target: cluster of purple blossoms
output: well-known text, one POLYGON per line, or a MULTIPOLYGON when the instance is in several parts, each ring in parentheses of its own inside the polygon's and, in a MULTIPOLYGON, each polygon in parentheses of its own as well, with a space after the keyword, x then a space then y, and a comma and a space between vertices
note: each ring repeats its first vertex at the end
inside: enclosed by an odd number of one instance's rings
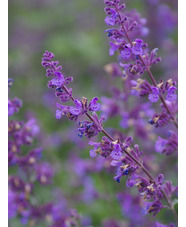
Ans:
POLYGON ((163 123, 155 124, 156 127, 160 127, 168 124, 171 119, 174 123, 177 128, 177 124, 175 120, 175 114, 171 108, 167 105, 166 101, 176 103, 177 96, 176 93, 177 88, 175 86, 176 82, 170 79, 165 82, 161 81, 157 84, 150 69, 153 64, 157 64, 162 59, 159 57, 157 57, 157 47, 149 53, 149 50, 146 43, 141 39, 136 39, 135 36, 144 36, 142 30, 143 26, 137 27, 141 24, 141 20, 135 20, 131 15, 127 16, 125 12, 121 9, 125 8, 125 4, 120 4, 120 1, 105 1, 106 6, 105 11, 108 16, 106 17, 105 22, 108 25, 114 27, 111 29, 107 29, 106 31, 110 40, 110 55, 113 55, 116 50, 119 54, 118 60, 123 72, 121 75, 128 78, 131 82, 131 94, 136 95, 141 97, 148 96, 149 101, 153 103, 158 101, 160 99, 163 105, 162 112, 157 115, 161 117, 163 123), (152 82, 152 85, 148 82, 139 78, 145 71, 148 73, 150 78, 152 82), (166 100, 165 102, 163 95, 166 94, 166 100))
MULTIPOLYGON (((76 210, 70 209, 64 206, 61 199, 57 199, 43 204, 41 204, 37 201, 36 190, 36 186, 38 183, 42 186, 51 184, 54 176, 54 169, 52 165, 47 162, 41 160, 43 148, 36 148, 29 151, 25 153, 23 150, 23 146, 31 146, 34 138, 39 134, 39 128, 36 119, 32 118, 26 122, 14 120, 10 120, 8 124, 8 134, 9 138, 8 143, 8 159, 9 169, 13 168, 17 170, 12 174, 9 175, 8 183, 9 187, 8 192, 8 215, 9 219, 14 219, 12 218, 18 217, 22 225, 27 225, 28 223, 32 226, 38 226, 39 223, 45 223, 49 226, 53 227, 64 226, 62 227, 73 226, 77 226, 79 222, 80 217, 76 210)), ((8 110, 12 113, 8 115, 11 115, 18 111, 18 105, 12 106, 8 105, 8 110)))
MULTIPOLYGON (((12 99, 8 98, 8 116, 10 116, 19 111, 19 108, 23 107, 22 106, 22 101, 16 97, 12 99)), ((8 79, 8 87, 9 89, 12 85, 13 79, 8 79)))
POLYGON ((157 142, 156 140, 155 148, 156 152, 161 153, 168 155, 170 155, 178 149, 178 137, 176 133, 172 131, 169 131, 167 139, 164 139, 160 137, 159 136, 157 142))
POLYGON ((53 88, 56 90, 55 95, 59 98, 62 103, 65 103, 71 100, 74 102, 74 106, 69 106, 58 103, 56 105, 58 109, 56 111, 56 119, 59 119, 64 115, 68 117, 68 119, 77 121, 78 117, 80 117, 84 115, 89 115, 89 112, 93 113, 91 119, 92 117, 93 121, 79 121, 78 135, 82 138, 84 134, 87 138, 91 138, 93 136, 97 135, 102 129, 102 122, 105 118, 103 117, 99 119, 96 113, 96 112, 100 110, 101 106, 98 102, 99 98, 95 97, 88 103, 88 98, 84 97, 83 96, 81 100, 77 99, 73 99, 75 98, 72 96, 72 88, 68 88, 64 85, 68 84, 73 81, 73 77, 64 78, 64 76, 61 72, 62 68, 58 61, 52 61, 53 57, 54 59, 54 54, 50 52, 46 51, 42 59, 42 67, 47 68, 46 71, 46 76, 48 77, 52 77, 52 78, 48 83, 49 88, 53 88))

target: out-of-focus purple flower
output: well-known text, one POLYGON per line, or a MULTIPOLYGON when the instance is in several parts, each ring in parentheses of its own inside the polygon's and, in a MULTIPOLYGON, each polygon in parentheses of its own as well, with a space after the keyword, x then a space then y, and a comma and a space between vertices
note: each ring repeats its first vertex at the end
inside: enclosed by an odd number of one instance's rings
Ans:
POLYGON ((118 220, 112 219, 106 219, 108 220, 104 220, 102 226, 105 227, 121 227, 121 225, 118 220))
POLYGON ((41 162, 43 163, 38 163, 35 167, 37 178, 37 179, 40 183, 44 185, 52 183, 51 182, 52 178, 54 174, 54 171, 52 167, 49 163, 45 162, 41 162))
POLYGON ((155 225, 155 227, 172 227, 176 226, 172 223, 165 225, 167 224, 161 224, 163 223, 156 222, 155 225))
POLYGON ((16 202, 16 193, 14 191, 10 190, 8 190, 8 218, 10 219, 15 217, 17 213, 17 207, 18 209, 16 202))
POLYGON ((134 196, 128 193, 124 192, 123 193, 119 193, 117 196, 118 202, 120 203, 122 211, 123 216, 130 220, 131 224, 131 226, 139 226, 138 224, 140 223, 141 226, 145 226, 145 222, 148 222, 148 219, 145 217, 141 215, 141 208, 142 198, 139 196, 134 196))
POLYGON ((34 118, 32 118, 28 120, 25 124, 25 129, 29 131, 32 135, 33 136, 39 135, 38 134, 40 130, 39 126, 36 119, 34 118))
POLYGON ((10 116, 19 111, 19 108, 23 107, 22 106, 22 101, 16 97, 15 98, 11 100, 9 98, 8 101, 8 115, 10 116))
POLYGON ((82 192, 81 197, 85 203, 90 204, 98 197, 98 193, 95 188, 94 185, 94 184, 91 178, 90 177, 86 177, 83 182, 84 188, 84 190, 82 192))
POLYGON ((33 165, 39 160, 41 159, 42 155, 43 148, 37 148, 32 150, 28 153, 28 154, 19 158, 18 161, 17 161, 21 168, 22 167, 26 167, 26 168, 33 165))
POLYGON ((101 110, 104 114, 105 115, 108 117, 112 117, 119 113, 119 108, 115 101, 116 100, 114 100, 110 98, 105 97, 101 97, 101 110))
POLYGON ((56 112, 56 116, 55 114, 56 119, 60 119, 62 115, 62 114, 61 110, 57 109, 56 112))
POLYGON ((166 181, 162 186, 162 188, 166 194, 169 199, 171 199, 171 197, 172 197, 175 192, 175 195, 178 191, 178 186, 173 186, 171 181, 166 181))
POLYGON ((118 64, 114 63, 110 63, 106 65, 105 64, 104 69, 106 72, 114 77, 119 76, 120 78, 123 74, 118 64))
POLYGON ((8 180, 9 185, 12 190, 15 191, 24 191, 25 186, 25 182, 18 176, 11 175, 8 180))
POLYGON ((166 99, 171 102, 175 101, 177 97, 177 95, 175 93, 177 89, 176 87, 172 86, 168 88, 170 89, 167 90, 167 94, 166 99))
POLYGON ((124 112, 123 114, 122 112, 122 120, 120 122, 120 126, 125 129, 129 127, 129 113, 128 112, 124 112))
POLYGON ((169 133, 169 135, 167 139, 164 139, 160 137, 159 136, 157 142, 156 140, 155 148, 156 152, 160 153, 164 153, 164 154, 168 155, 172 154, 176 149, 177 151, 178 145, 178 138, 176 134, 177 133, 172 132, 171 130, 169 133))

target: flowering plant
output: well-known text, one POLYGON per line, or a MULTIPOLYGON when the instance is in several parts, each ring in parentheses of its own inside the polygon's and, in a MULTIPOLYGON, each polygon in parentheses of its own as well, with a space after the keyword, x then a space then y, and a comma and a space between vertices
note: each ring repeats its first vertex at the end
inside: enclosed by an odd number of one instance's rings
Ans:
MULTIPOLYGON (((69 159, 67 163, 69 169, 71 165, 79 180, 83 185, 85 191, 77 198, 89 204, 106 196, 95 189, 92 180, 89 175, 93 173, 103 180, 102 172, 106 172, 114 181, 114 187, 122 187, 121 191, 114 195, 121 207, 122 213, 129 221, 127 226, 176 226, 178 220, 177 207, 177 185, 163 169, 165 165, 174 170, 177 168, 178 130, 177 115, 178 110, 177 97, 177 78, 171 76, 161 77, 154 71, 154 66, 162 61, 158 54, 158 48, 150 49, 151 44, 145 41, 149 31, 146 25, 146 21, 136 10, 128 11, 125 4, 119 0, 105 0, 105 23, 108 27, 105 31, 109 40, 109 56, 117 55, 117 62, 105 65, 104 70, 109 76, 112 85, 111 89, 107 91, 110 97, 103 96, 99 99, 96 95, 90 99, 84 96, 80 98, 74 94, 74 90, 69 86, 73 81, 73 77, 66 77, 59 62, 55 60, 55 55, 51 52, 45 50, 41 64, 46 70, 46 77, 49 78, 48 88, 53 89, 58 100, 56 104, 55 117, 63 125, 65 117, 76 124, 75 132, 80 139, 73 138, 71 130, 68 140, 76 144, 80 151, 89 144, 89 159, 84 159, 69 151, 69 159), (171 223, 162 224, 161 213, 169 215, 171 223), (119 124, 109 127, 110 120, 117 117, 119 124), (123 187, 124 181, 127 186, 123 187), (150 214, 154 218, 149 218, 150 214)), ((41 160, 41 148, 32 150, 26 155, 21 154, 21 145, 31 145, 34 136, 39 133, 34 119, 30 119, 26 124, 16 121, 10 121, 9 162, 10 166, 17 165, 18 169, 17 176, 12 175, 9 180, 10 190, 10 218, 19 215, 22 223, 40 223, 45 217, 49 226, 87 226, 91 224, 85 224, 81 215, 74 210, 67 209, 60 201, 61 197, 57 197, 58 201, 53 201, 40 206, 32 203, 36 181, 43 185, 53 184, 52 180, 54 176, 55 168, 41 160), (24 173, 26 182, 18 175, 19 171, 24 173), (14 201, 21 201, 21 205, 17 206, 14 201), (64 208, 67 212, 61 213, 64 208)), ((22 104, 18 98, 9 101, 9 115, 12 115, 18 111, 22 104)), ((117 219, 102 221, 102 226, 125 226, 117 219)), ((151 4, 157 5, 154 0, 151 4)))

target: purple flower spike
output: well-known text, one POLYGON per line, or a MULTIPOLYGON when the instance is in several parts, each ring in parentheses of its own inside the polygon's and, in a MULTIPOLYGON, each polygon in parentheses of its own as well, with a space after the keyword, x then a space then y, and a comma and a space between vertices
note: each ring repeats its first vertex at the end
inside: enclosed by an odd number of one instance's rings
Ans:
POLYGON ((149 94, 148 98, 153 104, 153 102, 157 102, 159 98, 159 89, 156 87, 152 87, 152 94, 149 94))
POLYGON ((79 115, 81 113, 82 107, 82 103, 78 100, 76 99, 74 102, 76 106, 76 107, 71 106, 70 109, 69 108, 71 114, 75 115, 79 115))
POLYGON ((178 89, 176 87, 172 86, 168 88, 170 89, 167 90, 167 94, 166 99, 171 102, 175 101, 177 97, 177 94, 176 96, 175 91, 178 89))
POLYGON ((142 55, 143 53, 143 40, 140 39, 136 39, 135 42, 134 46, 132 47, 132 51, 134 55, 142 55))
POLYGON ((90 102, 89 107, 90 111, 99 111, 101 107, 100 103, 97 103, 98 100, 100 100, 96 97, 94 97, 90 102))
POLYGON ((110 153, 112 154, 110 154, 113 159, 118 160, 122 157, 122 155, 121 150, 122 150, 119 144, 114 144, 114 150, 110 153))

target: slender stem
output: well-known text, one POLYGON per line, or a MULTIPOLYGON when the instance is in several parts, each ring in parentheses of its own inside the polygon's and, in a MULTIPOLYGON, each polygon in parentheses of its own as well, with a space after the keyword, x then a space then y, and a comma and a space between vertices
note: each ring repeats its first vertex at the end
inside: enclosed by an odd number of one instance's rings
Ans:
MULTIPOLYGON (((147 69, 147 71, 154 86, 157 87, 157 84, 153 75, 150 69, 145 63, 141 55, 138 55, 139 58, 143 64, 147 69)), ((178 129, 178 125, 176 120, 175 119, 172 115, 171 112, 168 107, 162 95, 160 95, 160 99, 167 111, 171 117, 171 118, 173 121, 173 122, 177 129, 178 129)), ((121 25, 126 37, 128 40, 132 48, 133 44, 122 22, 121 25)), ((117 6, 115 6, 116 10, 117 14, 118 12, 118 16, 120 20, 121 22, 122 20, 122 18, 117 8, 117 6)))

